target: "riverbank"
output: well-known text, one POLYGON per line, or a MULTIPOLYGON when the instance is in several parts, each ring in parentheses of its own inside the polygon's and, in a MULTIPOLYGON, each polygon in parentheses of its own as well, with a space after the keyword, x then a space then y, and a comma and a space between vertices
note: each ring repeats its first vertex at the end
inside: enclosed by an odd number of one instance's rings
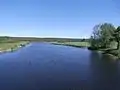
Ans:
POLYGON ((74 47, 83 48, 91 47, 90 46, 89 42, 51 42, 51 44, 58 45, 70 46, 74 47))
POLYGON ((30 43, 27 41, 20 41, 18 42, 12 42, 0 43, 0 53, 11 52, 15 51, 21 48, 26 46, 26 45, 30 43))
POLYGON ((108 55, 115 58, 116 59, 120 59, 120 55, 119 55, 118 51, 117 51, 113 49, 99 49, 93 48, 95 49, 91 48, 90 49, 90 45, 89 42, 51 42, 51 44, 58 45, 70 46, 74 47, 83 48, 88 48, 90 50, 98 52, 103 54, 108 55))
POLYGON ((88 47, 89 50, 100 52, 103 54, 111 56, 117 59, 120 59, 120 51, 114 48, 113 49, 109 48, 105 49, 100 49, 88 47))

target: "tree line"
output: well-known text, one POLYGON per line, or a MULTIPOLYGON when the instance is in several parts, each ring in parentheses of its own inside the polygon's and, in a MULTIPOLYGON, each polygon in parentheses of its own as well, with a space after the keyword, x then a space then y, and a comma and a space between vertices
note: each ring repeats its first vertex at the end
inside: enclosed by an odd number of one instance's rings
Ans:
POLYGON ((99 24, 94 26, 92 34, 90 40, 92 50, 93 49, 109 48, 111 48, 116 45, 116 49, 119 50, 120 48, 120 26, 116 27, 112 24, 110 23, 102 23, 104 24, 99 24), (113 43, 115 44, 112 44, 113 43))

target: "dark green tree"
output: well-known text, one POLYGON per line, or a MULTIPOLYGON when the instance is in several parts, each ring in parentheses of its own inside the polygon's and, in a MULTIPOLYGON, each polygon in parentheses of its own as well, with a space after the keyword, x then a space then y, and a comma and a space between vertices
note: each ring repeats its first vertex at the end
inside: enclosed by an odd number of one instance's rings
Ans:
POLYGON ((118 43, 117 46, 118 51, 120 48, 120 26, 118 26, 113 35, 114 35, 115 41, 118 43))
POLYGON ((100 34, 101 36, 100 31, 100 24, 94 26, 92 34, 90 39, 91 47, 96 48, 100 47, 101 43, 100 45, 100 34))
POLYGON ((103 48, 109 48, 110 46, 111 40, 109 39, 113 38, 113 33, 114 35, 115 28, 112 24, 108 23, 105 23, 96 25, 95 26, 93 29, 93 31, 90 41, 91 39, 91 45, 92 47, 103 48))
POLYGON ((107 48, 111 47, 110 46, 111 40, 109 39, 113 38, 114 31, 116 30, 114 26, 112 24, 108 23, 105 23, 100 26, 101 34, 100 32, 101 36, 100 34, 101 38, 100 36, 101 39, 102 47, 107 48))

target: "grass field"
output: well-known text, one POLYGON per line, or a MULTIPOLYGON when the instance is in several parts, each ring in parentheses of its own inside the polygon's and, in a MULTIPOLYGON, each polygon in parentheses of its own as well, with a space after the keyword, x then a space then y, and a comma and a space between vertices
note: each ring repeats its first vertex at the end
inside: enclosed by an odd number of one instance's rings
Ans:
POLYGON ((69 46, 80 47, 89 47, 90 45, 90 43, 88 42, 52 42, 52 44, 63 45, 69 46))
POLYGON ((0 50, 1 52, 8 51, 15 50, 21 47, 19 46, 21 45, 25 45, 29 42, 23 41, 19 41, 21 42, 10 42, 12 43, 8 42, 4 43, 0 43, 0 50))
POLYGON ((24 43, 26 46, 26 43, 31 42, 50 42, 54 44, 64 45, 68 46, 81 47, 88 47, 91 45, 88 43, 89 39, 84 39, 84 42, 82 41, 83 39, 75 39, 61 38, 39 38, 25 37, 12 37, 2 36, 4 37, 0 37, 0 52, 13 51, 18 49, 22 46, 19 45, 23 44, 24 47, 24 43))

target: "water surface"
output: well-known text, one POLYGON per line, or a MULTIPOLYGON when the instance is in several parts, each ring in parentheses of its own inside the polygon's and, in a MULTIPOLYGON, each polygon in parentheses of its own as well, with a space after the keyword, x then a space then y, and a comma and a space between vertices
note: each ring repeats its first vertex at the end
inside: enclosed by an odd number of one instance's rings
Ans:
POLYGON ((114 60, 111 58, 105 55, 85 49, 77 48, 66 46, 54 45, 46 43, 31 43, 30 45, 15 52, 11 53, 1 54, 0 57, 0 90, 120 90, 120 61, 116 60, 114 60))

